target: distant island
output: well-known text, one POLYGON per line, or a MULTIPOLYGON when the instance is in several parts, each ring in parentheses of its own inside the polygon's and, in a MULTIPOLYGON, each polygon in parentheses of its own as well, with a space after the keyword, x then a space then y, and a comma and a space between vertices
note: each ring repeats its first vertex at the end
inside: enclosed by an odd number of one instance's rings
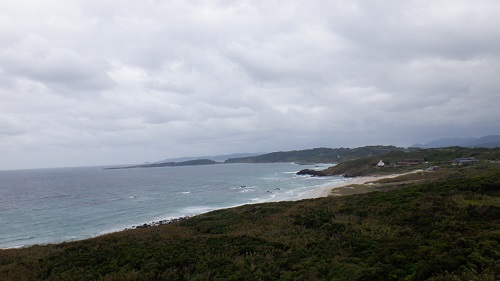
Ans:
POLYGON ((141 168, 145 168, 166 167, 171 167, 186 166, 207 165, 220 164, 220 162, 212 161, 214 160, 204 159, 200 159, 196 160, 192 160, 180 162, 170 162, 158 163, 146 164, 129 166, 119 167, 114 167, 106 168, 103 170, 118 169, 122 169, 141 168))

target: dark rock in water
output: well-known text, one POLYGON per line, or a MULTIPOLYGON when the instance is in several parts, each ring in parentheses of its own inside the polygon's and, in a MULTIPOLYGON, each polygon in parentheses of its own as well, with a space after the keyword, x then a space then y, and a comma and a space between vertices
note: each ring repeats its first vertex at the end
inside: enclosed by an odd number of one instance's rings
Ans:
POLYGON ((298 172, 297 171, 297 175, 307 175, 320 177, 323 176, 328 176, 322 171, 308 169, 304 169, 298 172))

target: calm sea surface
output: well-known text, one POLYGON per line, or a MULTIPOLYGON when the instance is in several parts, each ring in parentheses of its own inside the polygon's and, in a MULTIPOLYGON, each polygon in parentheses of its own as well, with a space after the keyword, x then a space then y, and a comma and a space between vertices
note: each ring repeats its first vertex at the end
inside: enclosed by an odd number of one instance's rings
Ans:
POLYGON ((319 187, 343 181, 342 177, 316 178, 294 175, 299 169, 323 169, 327 166, 301 166, 294 164, 224 164, 218 165, 110 170, 103 170, 99 167, 71 168, 6 171, 0 171, 0 249, 83 239, 153 221, 195 215, 212 210, 253 203, 290 200, 296 200, 302 195, 319 187))

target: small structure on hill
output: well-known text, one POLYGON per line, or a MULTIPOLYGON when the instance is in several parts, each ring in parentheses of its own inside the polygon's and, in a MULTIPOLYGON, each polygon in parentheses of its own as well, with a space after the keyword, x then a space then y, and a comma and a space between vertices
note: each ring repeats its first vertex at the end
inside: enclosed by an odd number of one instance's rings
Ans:
POLYGON ((381 159, 377 164, 376 166, 379 167, 384 167, 385 165, 385 164, 381 159))
POLYGON ((426 171, 430 172, 434 171, 440 167, 437 166, 431 166, 427 168, 426 171))
POLYGON ((466 157, 464 158, 458 158, 454 159, 452 164, 455 165, 471 164, 475 164, 479 162, 480 161, 474 158, 476 157, 466 157))

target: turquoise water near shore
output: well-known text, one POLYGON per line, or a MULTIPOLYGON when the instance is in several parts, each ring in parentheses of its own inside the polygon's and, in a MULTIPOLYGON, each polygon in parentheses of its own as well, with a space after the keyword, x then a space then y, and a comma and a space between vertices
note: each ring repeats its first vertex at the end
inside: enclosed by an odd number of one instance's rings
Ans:
POLYGON ((325 165, 300 165, 289 163, 275 163, 271 164, 229 164, 197 166, 111 170, 104 170, 100 167, 69 168, 5 171, 0 172, 0 249, 83 239, 149 222, 195 215, 212 210, 254 203, 300 199, 304 194, 323 186, 335 184, 344 180, 340 177, 314 178, 294 174, 301 169, 323 169, 325 165))

